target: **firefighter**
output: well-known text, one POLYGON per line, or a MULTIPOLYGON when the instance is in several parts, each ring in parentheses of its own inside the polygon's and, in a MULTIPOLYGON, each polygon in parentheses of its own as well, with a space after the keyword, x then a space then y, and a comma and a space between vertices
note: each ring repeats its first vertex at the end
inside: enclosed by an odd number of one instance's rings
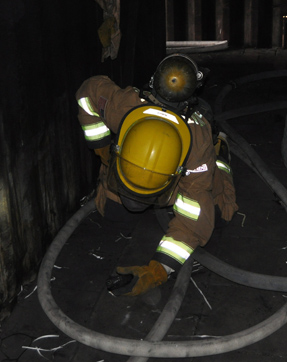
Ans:
POLYGON ((76 97, 79 107, 78 117, 88 145, 101 159, 99 182, 95 199, 97 209, 103 217, 113 205, 126 210, 131 214, 141 212, 151 206, 163 208, 172 206, 174 216, 170 221, 166 232, 159 242, 153 257, 149 264, 143 266, 117 267, 117 274, 122 275, 133 275, 132 279, 126 286, 116 290, 115 294, 133 296, 145 293, 149 290, 167 281, 169 274, 177 272, 197 247, 206 245, 214 229, 216 215, 224 223, 229 222, 238 209, 230 164, 228 144, 223 133, 216 133, 216 143, 214 139, 213 124, 204 114, 206 110, 195 95, 198 87, 202 84, 203 74, 191 58, 183 54, 172 54, 163 59, 155 71, 147 87, 139 90, 131 86, 121 89, 109 77, 102 75, 91 77, 84 82, 76 93, 76 97))

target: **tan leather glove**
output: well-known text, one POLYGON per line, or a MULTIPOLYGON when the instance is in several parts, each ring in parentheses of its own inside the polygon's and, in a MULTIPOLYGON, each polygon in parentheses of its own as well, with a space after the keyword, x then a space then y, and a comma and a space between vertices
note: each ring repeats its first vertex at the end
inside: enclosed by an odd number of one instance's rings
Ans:
POLYGON ((147 265, 141 266, 121 267, 117 267, 117 273, 125 275, 132 274, 133 278, 130 283, 125 286, 112 292, 116 295, 134 296, 146 293, 147 291, 160 285, 166 282, 168 278, 167 273, 162 264, 155 260, 151 260, 148 266, 147 265))

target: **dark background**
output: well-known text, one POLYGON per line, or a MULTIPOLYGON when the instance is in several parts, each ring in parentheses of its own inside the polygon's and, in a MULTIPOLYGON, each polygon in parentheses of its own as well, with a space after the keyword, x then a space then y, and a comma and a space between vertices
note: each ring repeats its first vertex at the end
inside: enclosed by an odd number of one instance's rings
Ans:
MULTIPOLYGON (((120 27, 122 36, 118 57, 114 60, 108 59, 101 61, 102 48, 97 31, 103 21, 103 11, 94 0, 0 0, 0 191, 0 319, 4 319, 11 311, 22 285, 34 279, 45 251, 58 230, 79 207, 81 198, 91 193, 95 188, 99 164, 94 154, 86 148, 82 132, 77 119, 76 91, 84 80, 96 74, 106 74, 122 87, 129 85, 140 87, 149 80, 158 63, 166 55, 165 0, 121 0, 121 18, 120 27)), ((243 24, 244 10, 243 1, 231 0, 230 5, 230 48, 244 48, 243 24)), ((272 11, 272 1, 260 0, 257 43, 259 47, 271 48, 272 11)), ((215 0, 203 0, 201 4, 202 40, 215 40, 215 0)), ((174 1, 174 40, 185 40, 188 23, 186 16, 186 1, 174 1)))

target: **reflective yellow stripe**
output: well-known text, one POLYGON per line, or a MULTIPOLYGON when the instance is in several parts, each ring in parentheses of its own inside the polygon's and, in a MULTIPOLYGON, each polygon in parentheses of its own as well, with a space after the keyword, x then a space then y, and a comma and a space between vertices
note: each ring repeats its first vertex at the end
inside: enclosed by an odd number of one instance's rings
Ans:
POLYGON ((163 253, 169 256, 177 261, 181 264, 183 264, 193 252, 193 249, 186 244, 182 242, 174 240, 172 237, 168 237, 164 236, 160 242, 158 246, 156 251, 159 252, 163 253))
POLYGON ((110 131, 108 127, 102 121, 97 123, 82 126, 83 131, 84 129, 85 138, 86 140, 91 141, 99 140, 104 138, 105 137, 110 135, 110 131))
POLYGON ((184 216, 193 220, 198 220, 201 210, 199 203, 196 201, 183 196, 179 193, 178 193, 173 209, 180 214, 184 216))
POLYGON ((228 173, 229 174, 233 173, 232 172, 230 166, 226 163, 220 160, 218 160, 217 159, 216 164, 219 169, 224 171, 228 173))
POLYGON ((81 108, 85 110, 85 112, 89 114, 90 115, 100 117, 98 113, 97 113, 93 110, 92 106, 88 97, 85 97, 78 100, 78 103, 81 108))

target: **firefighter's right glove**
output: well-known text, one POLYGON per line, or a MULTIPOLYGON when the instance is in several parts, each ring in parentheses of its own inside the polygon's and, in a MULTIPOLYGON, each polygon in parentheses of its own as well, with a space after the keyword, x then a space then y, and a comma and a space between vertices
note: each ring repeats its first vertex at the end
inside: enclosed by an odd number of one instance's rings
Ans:
POLYGON ((135 296, 145 293, 151 289, 156 287, 166 282, 168 278, 167 272, 166 271, 162 264, 155 260, 151 260, 149 265, 140 266, 122 267, 117 267, 117 273, 124 275, 133 275, 133 279, 126 285, 118 289, 112 291, 116 295, 135 296))

